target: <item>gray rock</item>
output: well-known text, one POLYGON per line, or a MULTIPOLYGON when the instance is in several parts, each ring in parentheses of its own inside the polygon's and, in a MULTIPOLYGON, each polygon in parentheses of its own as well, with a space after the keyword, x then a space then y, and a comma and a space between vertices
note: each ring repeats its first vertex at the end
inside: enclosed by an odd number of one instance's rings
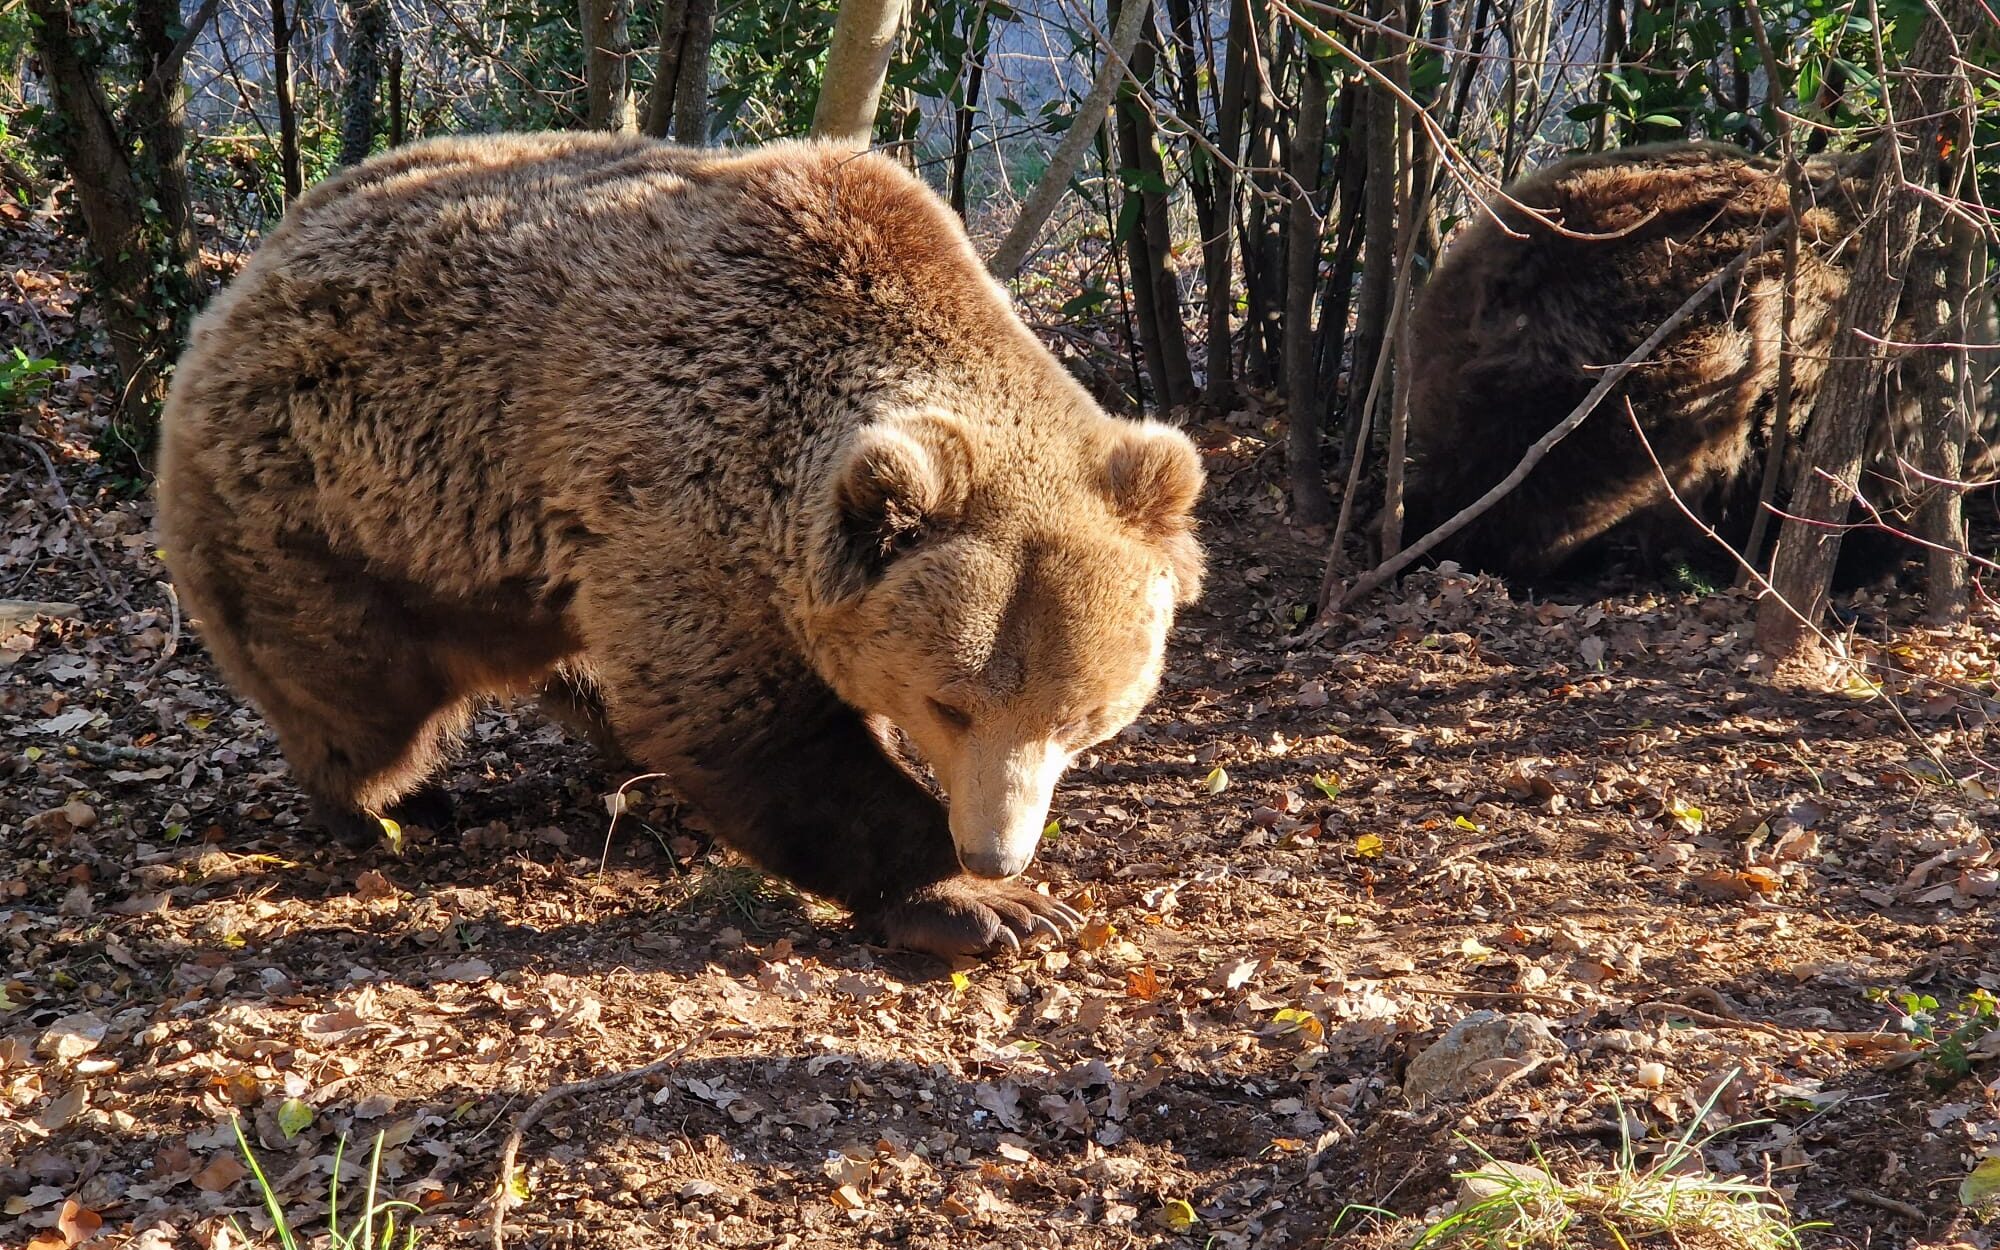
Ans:
POLYGON ((1541 1017, 1481 1010, 1467 1015, 1412 1061, 1405 1076, 1404 1093, 1411 1105, 1420 1106, 1434 1099, 1467 1096, 1485 1091, 1506 1076, 1538 1058, 1555 1058, 1565 1051, 1541 1017))

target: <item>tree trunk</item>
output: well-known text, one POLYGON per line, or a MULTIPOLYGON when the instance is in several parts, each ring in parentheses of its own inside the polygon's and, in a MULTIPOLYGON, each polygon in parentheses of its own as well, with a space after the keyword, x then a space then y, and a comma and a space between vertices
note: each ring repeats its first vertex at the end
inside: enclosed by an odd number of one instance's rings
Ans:
POLYGON ((272 73, 279 127, 280 157, 285 199, 287 205, 303 192, 303 180, 298 138, 298 125, 290 53, 292 30, 284 0, 270 0, 271 29, 273 45, 272 73))
POLYGON ((1246 84, 1251 56, 1249 44, 1254 25, 1248 0, 1233 0, 1225 39, 1223 80, 1216 106, 1216 145, 1222 156, 1214 171, 1215 222, 1204 238, 1204 263, 1208 322, 1205 342, 1206 390, 1204 401, 1212 410, 1223 411, 1234 405, 1235 389, 1232 323, 1235 308, 1233 248, 1238 209, 1236 164, 1241 158, 1246 84))
POLYGON ((1120 97, 1116 127, 1121 172, 1136 176, 1137 187, 1126 186, 1126 206, 1121 213, 1142 343, 1157 402, 1163 410, 1178 410, 1193 401, 1194 389, 1181 310, 1179 280, 1171 254, 1172 237, 1164 169, 1155 122, 1147 101, 1139 100, 1138 93, 1150 93, 1157 62, 1157 36, 1148 19, 1131 62, 1134 84, 1120 97))
POLYGON ((388 101, 389 123, 388 146, 392 148, 400 147, 405 143, 407 135, 407 123, 404 94, 404 51, 399 38, 390 45, 388 63, 388 101))
POLYGON ((388 28, 387 0, 351 0, 347 76, 343 94, 343 117, 339 163, 345 167, 365 160, 372 146, 377 124, 377 102, 382 71, 382 55, 388 28))
MULTIPOLYGON (((1228 244, 1230 226, 1228 202, 1217 195, 1221 170, 1211 154, 1193 137, 1188 142, 1188 181, 1201 239, 1207 327, 1204 347, 1205 385, 1199 401, 1213 412, 1225 411, 1230 405, 1233 388, 1230 372, 1230 302, 1233 294, 1228 244)), ((1190 0, 1168 0, 1177 60, 1178 112, 1191 137, 1206 130, 1201 104, 1194 18, 1190 0)))
MULTIPOLYGON (((1354 285, 1362 242, 1367 164, 1364 149, 1369 93, 1366 84, 1350 80, 1343 84, 1334 128, 1335 198, 1328 211, 1334 243, 1331 271, 1323 287, 1316 349, 1321 425, 1328 428, 1340 410, 1340 385, 1354 285)), ((1350 451, 1344 444, 1339 448, 1342 458, 1350 451)))
POLYGON ((1294 516, 1301 524, 1318 527, 1331 522, 1333 511, 1322 461, 1322 406, 1317 401, 1318 363, 1313 354, 1312 309, 1322 248, 1323 220, 1315 206, 1325 148, 1328 96, 1325 80, 1309 54, 1302 57, 1299 112, 1291 143, 1290 171, 1293 184, 1287 224, 1288 243, 1283 356, 1289 426, 1288 467, 1294 516))
POLYGON ((1279 32, 1290 33, 1289 24, 1281 27, 1259 0, 1252 0, 1253 40, 1245 124, 1247 132, 1246 162, 1253 187, 1244 224, 1242 267, 1246 298, 1245 350, 1243 376, 1254 386, 1269 388, 1277 384, 1282 353, 1283 273, 1282 234, 1284 216, 1272 207, 1285 199, 1282 174, 1284 117, 1274 88, 1287 70, 1287 46, 1278 39, 1279 32))
POLYGON ((982 4, 976 12, 968 38, 968 50, 971 60, 966 72, 964 85, 955 115, 954 136, 949 192, 951 207, 963 221, 967 213, 969 166, 987 54, 988 8, 982 4))
POLYGON ((673 105, 673 138, 682 145, 707 146, 709 142, 709 76, 716 6, 715 0, 686 0, 686 16, 673 105))
POLYGON ((1027 196, 1013 226, 988 258, 988 270, 1001 279, 1015 278, 1032 245, 1104 124, 1106 111, 1140 39, 1152 0, 1126 0, 1111 31, 1111 45, 1098 69, 1090 89, 1079 106, 1037 185, 1027 196))
POLYGON ((170 236, 164 251, 182 267, 188 298, 192 297, 195 251, 190 220, 186 157, 186 115, 187 93, 175 50, 182 9, 177 0, 140 0, 131 7, 137 47, 150 77, 173 61, 172 71, 156 90, 142 90, 127 110, 126 150, 138 153, 137 174, 156 202, 160 220, 170 236))
POLYGON ((906 8, 904 0, 841 0, 811 128, 811 135, 861 152, 871 146, 887 71, 906 8))
POLYGON ((71 6, 59 0, 28 0, 32 38, 57 125, 49 129, 70 180, 93 258, 90 288, 101 315, 121 377, 119 413, 123 439, 141 455, 149 451, 159 402, 164 398, 166 373, 193 301, 191 252, 187 249, 184 163, 173 137, 181 117, 178 54, 169 48, 165 64, 141 63, 143 68, 172 76, 157 93, 163 103, 149 106, 142 115, 163 147, 157 160, 135 163, 128 138, 119 131, 98 78, 98 66, 84 58, 85 39, 70 29, 71 6), (147 214, 147 200, 157 202, 160 228, 152 229, 147 214))
POLYGON ((657 30, 659 49, 654 77, 646 101, 640 129, 649 136, 664 139, 671 136, 683 144, 704 145, 708 46, 714 17, 713 0, 662 0, 658 11, 657 30), (689 120, 680 116, 691 98, 695 116, 689 120))
MULTIPOLYGON (((1899 373, 1917 389, 1921 413, 1917 453, 1918 466, 1934 480, 1923 485, 1915 520, 1916 536, 1926 543, 1926 608, 1932 624, 1962 624, 1969 609, 1967 542, 1962 488, 1948 484, 1962 481, 1966 446, 1979 404, 1968 343, 1978 341, 1984 329, 1974 305, 1976 299, 1991 307, 1991 295, 1975 294, 1986 276, 1985 233, 1934 205, 1924 207, 1922 228, 1937 233, 1946 246, 1932 250, 1913 276, 1918 285, 1910 304, 1913 335, 1916 342, 1935 344, 1903 360, 1899 373)), ((1951 114, 1947 131, 1956 160, 1952 161, 1948 192, 1954 198, 1975 196, 1971 138, 1964 109, 1951 114)))
POLYGON ((630 49, 629 26, 629 0, 579 0, 580 29, 585 43, 586 125, 592 130, 631 131, 638 127, 629 78, 630 49))
MULTIPOLYGON (((1372 83, 1367 91, 1369 103, 1366 130, 1367 171, 1361 281, 1348 394, 1348 428, 1358 428, 1367 418, 1357 409, 1370 391, 1389 312, 1395 261, 1399 138, 1401 104, 1381 83, 1372 83)), ((1375 59, 1384 63, 1384 74, 1399 85, 1407 79, 1407 45, 1395 36, 1384 35, 1376 38, 1375 59)), ((1370 0, 1370 17, 1394 28, 1401 22, 1400 7, 1385 0, 1370 0)))
POLYGON ((1817 677, 1823 667, 1815 631, 1824 616, 1831 576, 1841 543, 1837 525, 1846 519, 1885 374, 1885 349, 1878 340, 1888 337, 1918 234, 1922 201, 1903 186, 1904 177, 1918 183, 1935 163, 1937 119, 1955 31, 1974 30, 1979 0, 1939 0, 1945 22, 1926 22, 1892 97, 1902 130, 1885 135, 1878 144, 1878 168, 1870 195, 1870 214, 1858 240, 1858 253, 1831 350, 1833 358, 1821 384, 1790 501, 1791 516, 1782 527, 1771 575, 1772 591, 1760 602, 1755 641, 1774 673, 1788 679, 1817 677))
POLYGON ((675 100, 682 65, 685 58, 685 42, 691 9, 698 0, 661 0, 657 16, 658 55, 653 79, 641 117, 640 131, 648 136, 661 139, 669 138, 674 118, 675 100))

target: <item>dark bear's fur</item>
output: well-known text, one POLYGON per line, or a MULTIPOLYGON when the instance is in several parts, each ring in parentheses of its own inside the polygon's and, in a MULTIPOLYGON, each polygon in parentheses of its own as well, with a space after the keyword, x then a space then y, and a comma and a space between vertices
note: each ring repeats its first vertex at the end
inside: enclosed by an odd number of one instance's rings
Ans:
MULTIPOLYGON (((1422 294, 1412 326, 1411 457, 1405 540, 1416 540, 1497 483, 1594 385, 1707 281, 1789 215, 1789 190, 1778 164, 1719 143, 1648 145, 1557 163, 1509 189, 1513 198, 1591 239, 1560 234, 1510 206, 1495 205, 1513 236, 1489 218, 1467 226, 1422 294)), ((1625 412, 1628 399, 1679 495, 1729 539, 1747 538, 1773 421, 1786 248, 1772 247, 1748 264, 1741 279, 1713 298, 1541 462, 1522 484, 1435 553, 1471 568, 1530 578, 1555 572, 1606 534, 1635 531, 1655 548, 1676 542, 1694 551, 1703 540, 1674 507, 1625 412)), ((1807 167, 1812 206, 1801 224, 1794 340, 1794 450, 1824 375, 1872 170, 1870 156, 1815 158, 1807 167)), ((1871 502, 1895 507, 1910 499, 1896 456, 1914 459, 1908 441, 1917 415, 1891 378, 1862 485, 1871 502)), ((1970 475, 1992 464, 1990 411, 1969 448, 1970 475)))
POLYGON ((197 326, 166 406, 159 521, 176 584, 224 674, 259 706, 330 832, 362 840, 423 788, 480 698, 533 691, 602 745, 670 778, 723 839, 770 869, 852 908, 896 943, 939 953, 974 953, 1078 922, 1072 909, 1014 879, 1040 839, 1054 782, 1075 753, 1129 724, 1158 683, 1169 620, 1202 576, 1190 513, 1203 474, 1192 444, 1176 430, 1106 417, 1023 325, 941 201, 890 160, 801 143, 738 153, 679 149, 633 137, 570 135, 441 140, 398 150, 342 174, 304 196, 197 326), (949 810, 885 748, 896 727, 920 748, 951 801, 949 810))

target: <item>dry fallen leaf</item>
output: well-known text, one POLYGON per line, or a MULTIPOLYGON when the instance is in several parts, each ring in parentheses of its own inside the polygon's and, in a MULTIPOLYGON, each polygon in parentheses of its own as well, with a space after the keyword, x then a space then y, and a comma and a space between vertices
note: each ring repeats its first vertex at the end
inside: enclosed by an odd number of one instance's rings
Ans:
POLYGON ((1126 987, 1127 996, 1150 1001, 1158 995, 1160 987, 1157 975, 1151 965, 1143 965, 1127 972, 1126 987))
POLYGON ((1116 928, 1101 917, 1093 916, 1088 918, 1075 939, 1078 947, 1085 951, 1095 951, 1101 948, 1116 935, 1116 928))
POLYGON ((57 1228, 67 1245, 74 1246, 90 1240, 100 1231, 103 1225, 103 1218, 95 1212, 83 1206, 73 1198, 65 1200, 58 1218, 57 1228))
POLYGON ((220 1193, 231 1188, 247 1174, 247 1169, 233 1154, 223 1153, 214 1157, 209 1164, 194 1176, 193 1183, 205 1192, 220 1193))

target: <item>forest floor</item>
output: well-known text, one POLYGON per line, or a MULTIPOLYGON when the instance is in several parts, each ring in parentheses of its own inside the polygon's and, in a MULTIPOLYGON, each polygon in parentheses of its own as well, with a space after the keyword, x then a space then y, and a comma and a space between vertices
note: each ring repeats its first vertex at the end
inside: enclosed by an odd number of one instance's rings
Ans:
MULTIPOLYGON (((1828 692, 1778 691, 1756 678, 1744 597, 1630 589, 1517 600, 1495 582, 1425 571, 1306 640, 1295 630, 1319 577, 1320 547, 1283 520, 1270 418, 1249 411, 1194 432, 1209 452, 1211 591, 1176 627, 1167 682, 1149 714, 1070 775, 1033 874, 1092 918, 1079 941, 958 968, 865 944, 837 913, 709 849, 653 782, 632 788, 614 830, 606 800, 621 781, 525 708, 484 714, 450 773, 457 823, 357 857, 315 837, 268 731, 224 685, 164 593, 147 500, 111 491, 87 448, 106 404, 88 370, 73 370, 14 415, 0 444, 0 596, 71 603, 76 613, 0 625, 0 1245, 228 1246, 277 1243, 230 1124, 239 1115, 288 1220, 317 1234, 342 1136, 346 1195, 379 1133, 383 1192, 416 1204, 427 1244, 482 1245, 503 1142, 527 1105, 555 1085, 677 1056, 657 1075, 553 1103, 524 1136, 512 1246, 1403 1246, 1488 1153, 1571 1177, 1612 1166, 1624 1140, 1643 1169, 1691 1132, 1709 1172, 1769 1182, 1820 1246, 1988 1246, 1959 1188, 1983 1153, 2000 1149, 2000 1042, 1984 991, 2000 987, 2000 805, 1992 797, 2000 613, 1951 634, 1915 628, 1907 598, 1881 592, 1854 602, 1854 645, 1873 675, 1828 692), (1479 1012, 1467 1054, 1425 1053, 1452 1026, 1479 1012)), ((17 299, 0 311, 10 336, 84 315, 33 219, 0 220, 17 299)), ((1593 1225, 1551 1245, 1616 1245, 1593 1225)))

